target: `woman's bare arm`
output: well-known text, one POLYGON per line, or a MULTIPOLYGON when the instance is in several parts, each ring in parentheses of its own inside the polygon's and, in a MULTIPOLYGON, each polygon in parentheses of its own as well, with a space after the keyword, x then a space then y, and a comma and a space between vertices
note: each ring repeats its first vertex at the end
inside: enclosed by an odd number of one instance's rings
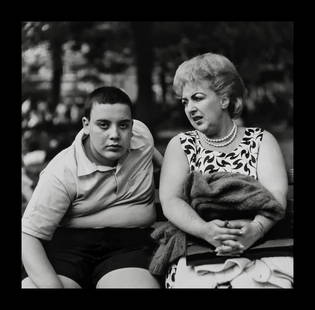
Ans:
POLYGON ((189 165, 185 154, 181 147, 179 139, 176 135, 169 143, 165 152, 161 173, 159 190, 160 194, 160 199, 163 212, 166 218, 175 225, 182 230, 197 237, 201 238, 216 246, 221 244, 213 238, 219 234, 239 233, 239 229, 230 229, 224 228, 224 221, 218 220, 214 220, 206 223, 195 211, 191 206, 184 201, 183 196, 183 187, 186 179, 189 173, 189 165))
MULTIPOLYGON (((287 183, 288 183, 284 160, 279 145, 274 137, 268 131, 264 131, 263 139, 260 148, 257 166, 258 181, 268 190, 272 193, 276 200, 280 203, 284 210, 286 209, 286 198, 288 186, 287 183)), ((236 239, 247 249, 259 239, 263 237, 277 222, 262 215, 256 215, 253 221, 246 221, 242 220, 229 222, 229 227, 238 228, 242 229, 243 235, 236 239)), ((229 244, 231 241, 221 235, 219 238, 223 243, 225 245, 229 244)), ((221 247, 224 253, 228 253, 229 249, 224 251, 224 247, 221 247)))
MULTIPOLYGON (((288 188, 288 182, 284 159, 282 155, 280 147, 278 143, 272 134, 267 131, 264 131, 263 139, 261 143, 258 160, 257 167, 258 180, 262 185, 272 193, 276 200, 280 203, 285 211, 287 202, 286 200, 288 188)), ((264 233, 266 233, 276 222, 265 217, 261 215, 256 215, 255 220, 263 225, 264 233)))

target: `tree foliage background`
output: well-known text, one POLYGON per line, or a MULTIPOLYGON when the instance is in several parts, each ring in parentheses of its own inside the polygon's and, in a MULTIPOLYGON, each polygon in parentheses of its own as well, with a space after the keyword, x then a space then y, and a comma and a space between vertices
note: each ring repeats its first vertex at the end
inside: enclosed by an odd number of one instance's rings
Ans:
POLYGON ((147 124, 158 140, 160 130, 189 127, 182 108, 175 100, 172 90, 172 79, 178 65, 183 61, 198 54, 211 51, 225 55, 236 65, 248 89, 248 97, 242 118, 243 123, 248 126, 262 126, 272 131, 293 127, 293 21, 254 21, 250 22, 236 21, 170 21, 166 22, 152 21, 88 21, 57 21, 26 21, 21 23, 22 45, 22 126, 25 151, 40 148, 54 149, 55 153, 61 147, 69 145, 76 131, 81 125, 82 106, 86 95, 97 86, 112 85, 124 88, 135 102, 136 117, 147 124))

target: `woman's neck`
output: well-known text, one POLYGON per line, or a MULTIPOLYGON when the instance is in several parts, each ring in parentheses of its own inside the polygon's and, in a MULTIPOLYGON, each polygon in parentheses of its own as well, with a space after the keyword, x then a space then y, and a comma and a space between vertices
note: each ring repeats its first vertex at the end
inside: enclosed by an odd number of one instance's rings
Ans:
POLYGON ((222 119, 221 118, 218 122, 217 130, 213 130, 210 134, 210 132, 206 132, 204 133, 207 138, 212 139, 222 139, 226 138, 229 134, 231 135, 232 134, 231 131, 233 130, 234 122, 229 116, 224 116, 223 114, 222 119))

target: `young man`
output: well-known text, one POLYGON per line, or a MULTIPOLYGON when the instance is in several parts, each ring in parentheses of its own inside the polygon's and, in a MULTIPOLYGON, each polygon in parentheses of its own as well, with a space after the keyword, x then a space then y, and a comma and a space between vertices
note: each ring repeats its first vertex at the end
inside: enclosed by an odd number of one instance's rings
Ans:
POLYGON ((150 225, 155 221, 153 168, 152 159, 155 152, 161 162, 161 155, 156 152, 151 133, 144 124, 132 118, 132 107, 131 100, 125 92, 115 87, 101 87, 92 92, 87 99, 83 127, 74 140, 73 144, 55 156, 43 171, 22 219, 22 260, 26 272, 23 276, 22 288, 159 288, 158 282, 147 270, 153 248, 150 225))

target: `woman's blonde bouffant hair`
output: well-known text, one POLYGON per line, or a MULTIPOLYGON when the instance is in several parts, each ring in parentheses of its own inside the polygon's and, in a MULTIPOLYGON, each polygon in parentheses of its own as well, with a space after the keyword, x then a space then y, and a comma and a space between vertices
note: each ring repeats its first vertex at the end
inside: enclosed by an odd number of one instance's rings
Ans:
POLYGON ((188 83, 197 83, 201 81, 209 81, 209 87, 219 96, 226 96, 230 101, 228 111, 232 118, 236 118, 240 116, 243 106, 243 101, 245 100, 246 90, 243 81, 232 62, 222 55, 210 53, 207 53, 200 55, 183 62, 178 68, 175 74, 173 84, 173 88, 177 96, 181 96, 184 85, 188 83))

